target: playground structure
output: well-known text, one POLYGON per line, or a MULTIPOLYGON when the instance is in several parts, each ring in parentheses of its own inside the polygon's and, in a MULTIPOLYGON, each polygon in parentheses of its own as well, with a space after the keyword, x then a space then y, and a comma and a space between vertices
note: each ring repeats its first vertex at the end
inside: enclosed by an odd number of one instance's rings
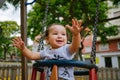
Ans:
MULTIPOLYGON (((96 6, 96 13, 95 22, 93 35, 94 35, 93 39, 93 43, 91 44, 93 44, 91 54, 91 61, 89 62, 82 61, 68 60, 52 60, 40 61, 36 61, 35 65, 34 63, 33 66, 32 76, 31 80, 36 80, 36 75, 37 71, 40 71, 41 73, 41 79, 39 80, 44 80, 45 74, 44 75, 44 70, 39 67, 45 67, 45 66, 49 67, 53 67, 52 73, 50 79, 51 80, 58 80, 57 69, 60 66, 66 66, 79 67, 88 69, 89 70, 81 71, 75 71, 74 74, 77 75, 89 75, 89 80, 97 80, 97 66, 95 64, 96 48, 95 44, 96 45, 97 30, 96 26, 97 28, 98 20, 98 12, 99 4, 99 0, 98 0, 96 6)), ((27 3, 23 0, 21 0, 21 26, 22 24, 21 29, 21 35, 23 36, 21 36, 24 42, 26 43, 26 29, 27 31, 26 26, 26 5, 28 5, 33 3, 37 0, 32 1, 34 2, 27 3)), ((23 71, 22 76, 22 80, 27 80, 27 73, 25 73, 26 67, 27 69, 26 59, 23 55, 22 57, 22 73, 23 71)), ((45 17, 46 17, 47 13, 47 9, 48 9, 46 6, 46 10, 45 17)), ((46 18, 44 20, 44 22, 46 22, 46 18)))
POLYGON ((85 70, 74 71, 74 75, 78 76, 85 75, 89 75, 89 80, 97 80, 97 66, 95 64, 91 64, 90 62, 81 61, 71 60, 47 60, 43 61, 38 61, 34 64, 33 65, 32 75, 31 80, 36 80, 36 77, 37 71, 41 72, 40 79, 41 80, 45 80, 44 68, 43 70, 41 67, 47 67, 45 66, 50 67, 54 66, 53 67, 52 72, 50 79, 51 80, 58 80, 58 73, 57 68, 60 67, 67 67, 65 66, 70 67, 78 67, 87 69, 85 70))

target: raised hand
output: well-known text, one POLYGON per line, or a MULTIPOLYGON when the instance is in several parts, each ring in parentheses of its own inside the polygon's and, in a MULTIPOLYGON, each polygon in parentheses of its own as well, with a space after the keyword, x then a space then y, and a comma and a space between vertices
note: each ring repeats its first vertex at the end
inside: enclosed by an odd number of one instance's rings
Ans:
POLYGON ((79 20, 79 21, 75 19, 72 19, 72 26, 66 25, 66 29, 67 28, 71 31, 73 35, 77 35, 78 34, 82 31, 83 27, 81 26, 82 24, 82 20, 79 20))
POLYGON ((21 38, 20 37, 16 37, 18 38, 15 38, 11 41, 13 41, 13 46, 14 46, 21 50, 24 50, 25 46, 25 44, 21 38))

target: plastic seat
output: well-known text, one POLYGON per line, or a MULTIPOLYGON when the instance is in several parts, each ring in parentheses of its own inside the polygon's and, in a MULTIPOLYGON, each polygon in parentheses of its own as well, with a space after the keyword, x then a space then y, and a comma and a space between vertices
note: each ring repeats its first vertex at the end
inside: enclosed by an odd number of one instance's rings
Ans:
MULTIPOLYGON (((40 80, 45 80, 45 76, 44 78, 45 74, 43 69, 40 68, 43 67, 49 67, 56 66, 56 69, 53 68, 54 71, 52 71, 53 75, 54 73, 57 75, 54 75, 55 79, 54 77, 54 80, 58 80, 59 79, 55 77, 59 77, 58 76, 56 71, 57 69, 57 67, 62 67, 64 64, 64 66, 75 67, 84 68, 87 70, 74 71, 74 75, 78 76, 85 75, 89 75, 89 80, 97 80, 97 69, 98 69, 96 65, 89 62, 84 61, 70 60, 43 60, 39 61, 35 61, 37 62, 33 64, 33 67, 31 80, 36 80, 36 75, 37 71, 41 72, 41 73, 40 77, 41 76, 40 80)), ((52 79, 49 80, 53 80, 53 77, 52 75, 52 79)))

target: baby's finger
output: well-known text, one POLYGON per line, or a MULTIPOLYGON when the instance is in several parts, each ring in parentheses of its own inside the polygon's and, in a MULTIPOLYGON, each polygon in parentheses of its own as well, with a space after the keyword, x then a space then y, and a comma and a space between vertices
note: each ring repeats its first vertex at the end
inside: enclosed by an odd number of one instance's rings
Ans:
POLYGON ((79 27, 81 27, 82 23, 82 20, 78 20, 79 27))
POLYGON ((78 21, 76 19, 72 19, 72 26, 74 29, 78 29, 78 21))
POLYGON ((84 27, 79 28, 79 32, 80 32, 84 29, 83 28, 84 27))
POLYGON ((78 22, 77 18, 76 20, 75 18, 75 25, 79 25, 78 22))
POLYGON ((18 37, 18 40, 21 41, 22 41, 21 37, 18 37))
POLYGON ((12 45, 15 47, 17 47, 17 45, 15 44, 12 45))
POLYGON ((17 43, 18 42, 17 38, 16 38, 12 39, 13 44, 14 43, 17 43))
POLYGON ((68 25, 64 26, 71 31, 72 31, 72 27, 68 25))
POLYGON ((72 21, 72 25, 76 23, 75 22, 73 18, 72 21))
POLYGON ((77 19, 72 19, 72 23, 73 27, 74 25, 78 25, 78 23, 77 19))
POLYGON ((17 37, 13 39, 15 42, 19 42, 19 37, 17 37))

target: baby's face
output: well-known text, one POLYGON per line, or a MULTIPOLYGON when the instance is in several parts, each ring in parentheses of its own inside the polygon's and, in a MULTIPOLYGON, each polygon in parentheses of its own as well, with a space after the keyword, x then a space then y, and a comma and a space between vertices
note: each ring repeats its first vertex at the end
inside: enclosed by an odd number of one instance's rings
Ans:
POLYGON ((47 41, 52 48, 55 49, 60 47, 66 44, 67 42, 67 37, 66 30, 63 26, 59 25, 53 25, 55 26, 51 26, 49 29, 49 34, 47 38, 47 41))

